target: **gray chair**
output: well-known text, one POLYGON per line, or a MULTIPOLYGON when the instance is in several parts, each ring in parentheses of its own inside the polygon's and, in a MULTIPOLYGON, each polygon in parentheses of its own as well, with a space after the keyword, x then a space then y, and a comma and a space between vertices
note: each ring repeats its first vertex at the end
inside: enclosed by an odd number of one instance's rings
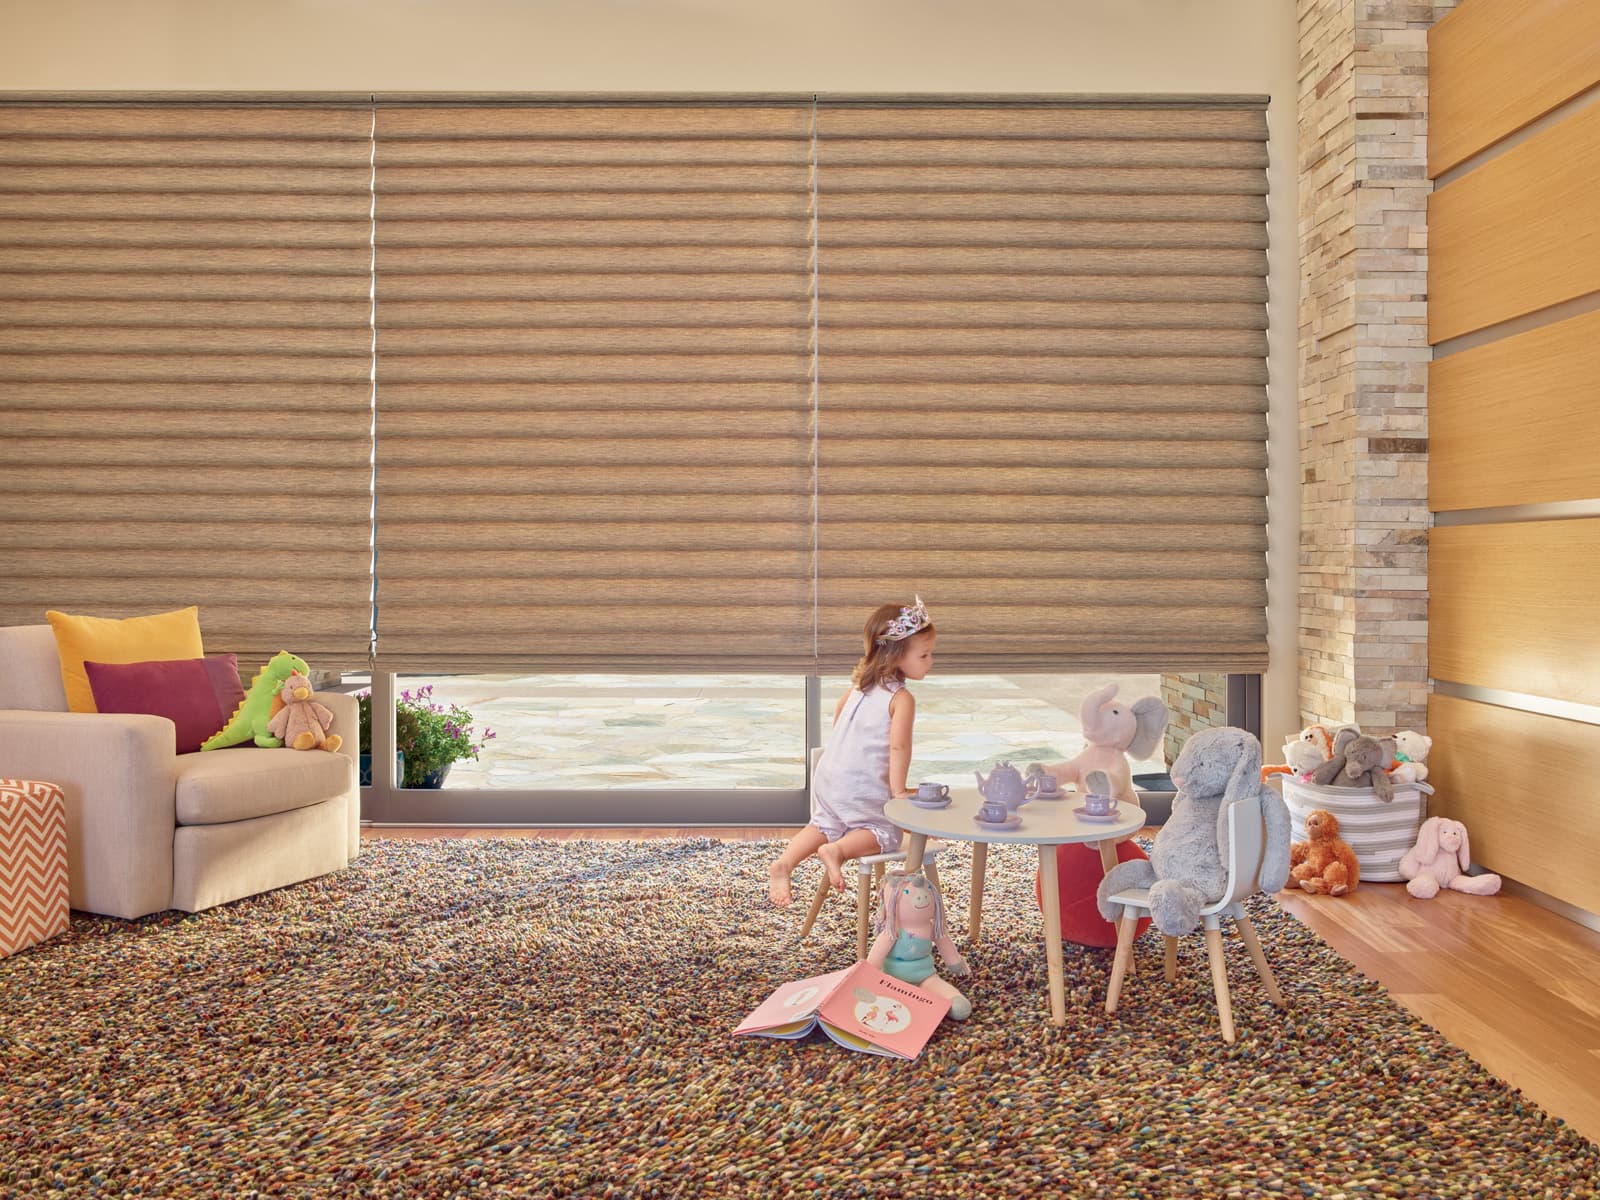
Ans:
MULTIPOLYGON (((1260 810, 1261 798, 1258 794, 1233 802, 1227 810, 1228 834, 1227 880, 1223 896, 1200 910, 1222 1033, 1225 1043, 1235 1042, 1235 1030, 1223 949, 1221 917, 1233 917, 1239 934, 1273 1004, 1281 1008, 1288 1007, 1241 902, 1259 890, 1258 876, 1265 848, 1265 833, 1260 810)), ((1132 887, 1107 898, 1117 909, 1118 938, 1105 1005, 1106 1013, 1115 1014, 1124 978, 1130 965, 1132 944, 1139 919, 1149 913, 1149 889, 1132 887)), ((1176 979, 1176 938, 1164 935, 1165 979, 1170 983, 1176 979)))
POLYGON ((249 748, 176 754, 172 721, 154 715, 69 713, 52 627, 40 624, 0 628, 0 776, 55 782, 65 794, 70 905, 75 909, 129 919, 169 909, 200 910, 341 869, 359 853, 358 706, 353 695, 320 694, 344 740, 339 752, 249 748))

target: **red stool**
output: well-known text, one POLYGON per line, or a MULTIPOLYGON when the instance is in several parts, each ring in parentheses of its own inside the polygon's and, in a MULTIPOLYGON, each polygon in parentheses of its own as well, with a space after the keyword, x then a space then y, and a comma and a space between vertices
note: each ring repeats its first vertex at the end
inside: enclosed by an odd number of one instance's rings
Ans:
MULTIPOLYGON (((1087 946, 1111 948, 1117 944, 1117 927, 1100 916, 1095 900, 1096 891, 1104 873, 1098 845, 1087 843, 1066 843, 1056 847, 1062 939, 1087 946)), ((1116 844, 1118 862, 1149 857, 1135 842, 1128 840, 1116 844)), ((1139 922, 1136 935, 1142 934, 1151 922, 1147 916, 1139 922)), ((1042 905, 1042 886, 1036 873, 1036 896, 1042 905)))

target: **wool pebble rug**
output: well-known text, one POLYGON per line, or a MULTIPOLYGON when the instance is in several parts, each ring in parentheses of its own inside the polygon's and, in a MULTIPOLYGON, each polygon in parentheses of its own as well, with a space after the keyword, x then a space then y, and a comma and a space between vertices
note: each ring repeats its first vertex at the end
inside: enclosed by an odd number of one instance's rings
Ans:
MULTIPOLYGON (((776 842, 483 840, 369 841, 348 871, 209 911, 124 922, 75 914, 68 934, 0 963, 0 1196, 202 1197, 1261 1197, 1595 1197, 1600 1149, 1521 1098, 1368 982, 1267 897, 1251 902, 1262 943, 1293 1006, 1287 1013, 1270 1005, 1235 936, 1227 940, 1239 1041, 1221 1042, 1201 938, 1183 940, 1177 984, 1162 980, 1160 939, 1145 937, 1119 1013, 1103 1014, 1109 952, 1068 948, 1066 1026, 1050 1025, 1032 853, 1003 846, 990 855, 983 942, 968 949, 973 1018, 942 1025, 919 1058, 905 1062, 847 1051, 817 1032, 799 1043, 730 1036, 732 1027, 780 982, 848 965, 854 951, 854 902, 835 896, 808 942, 796 938, 803 913, 766 904, 765 872, 776 842)), ((968 847, 953 846, 940 862, 947 897, 960 926, 969 875, 968 847)))

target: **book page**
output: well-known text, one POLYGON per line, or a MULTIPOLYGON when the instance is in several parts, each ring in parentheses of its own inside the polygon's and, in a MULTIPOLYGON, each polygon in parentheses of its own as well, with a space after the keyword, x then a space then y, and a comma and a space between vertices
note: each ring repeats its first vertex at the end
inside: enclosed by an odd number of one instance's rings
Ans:
POLYGON ((734 1034, 759 1034, 778 1037, 798 1037, 810 1029, 815 1013, 854 968, 846 968, 824 975, 782 984, 735 1028, 734 1034))

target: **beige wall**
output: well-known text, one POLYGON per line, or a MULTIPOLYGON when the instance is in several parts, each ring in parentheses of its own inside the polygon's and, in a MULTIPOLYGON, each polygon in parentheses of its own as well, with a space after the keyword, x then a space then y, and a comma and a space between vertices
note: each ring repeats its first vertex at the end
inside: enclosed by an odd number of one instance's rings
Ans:
POLYGON ((1273 665, 1264 683, 1265 743, 1273 747, 1298 728, 1297 660, 1298 452, 1296 407, 1296 20, 1289 0, 814 0, 807 4, 752 0, 576 0, 560 3, 505 0, 51 0, 47 4, 0 0, 0 78, 6 90, 583 91, 1246 93, 1271 95, 1269 384, 1273 499, 1270 527, 1269 635, 1273 665))

